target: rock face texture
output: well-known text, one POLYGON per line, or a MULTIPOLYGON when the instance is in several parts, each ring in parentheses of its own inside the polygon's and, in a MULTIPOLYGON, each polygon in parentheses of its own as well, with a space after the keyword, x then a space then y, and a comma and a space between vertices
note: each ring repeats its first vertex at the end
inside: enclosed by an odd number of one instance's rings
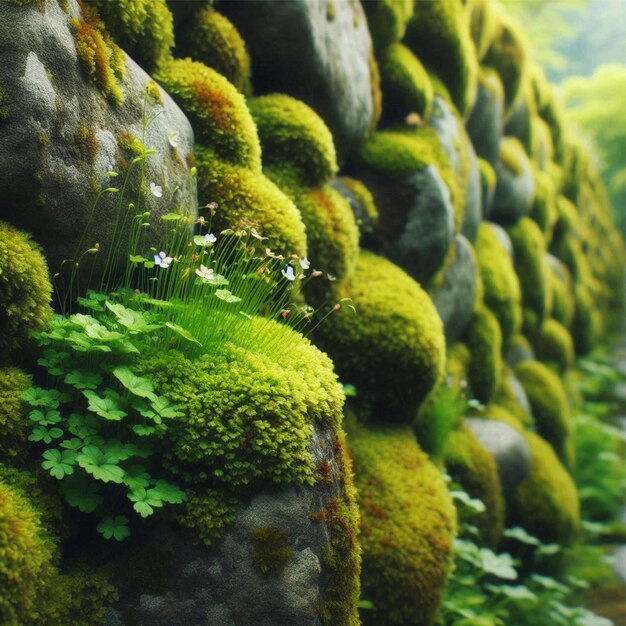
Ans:
POLYGON ((86 43, 79 38, 80 29, 87 27, 75 0, 69 0, 67 13, 55 2, 46 2, 43 12, 31 5, 4 4, 0 8, 0 82, 5 95, 3 107, 7 114, 0 121, 0 194, 3 199, 0 218, 30 232, 43 247, 52 273, 57 272, 63 260, 74 257, 83 235, 80 253, 98 242, 105 251, 115 225, 119 208, 131 202, 140 203, 153 213, 152 224, 159 225, 158 215, 177 210, 194 211, 197 204, 195 179, 190 176, 188 160, 193 153, 193 132, 185 116, 165 92, 135 63, 118 49, 121 78, 112 78, 120 91, 104 93, 102 85, 92 82, 84 68, 86 43), (89 215, 100 189, 122 187, 130 169, 126 193, 104 193, 98 202, 95 215, 89 215), (145 149, 156 151, 140 163, 130 164, 145 149), (120 173, 116 178, 106 178, 110 170, 120 173))

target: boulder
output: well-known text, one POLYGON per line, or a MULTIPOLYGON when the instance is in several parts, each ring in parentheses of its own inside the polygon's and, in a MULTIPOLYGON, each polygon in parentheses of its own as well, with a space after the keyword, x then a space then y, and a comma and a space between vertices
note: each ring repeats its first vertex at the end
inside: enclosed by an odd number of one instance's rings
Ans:
POLYGON ((499 160, 500 143, 503 132, 503 100, 501 94, 484 83, 479 81, 477 96, 471 113, 466 123, 466 128, 477 155, 485 160, 494 168, 499 160))
POLYGON ((495 459, 498 469, 500 480, 505 497, 512 493, 517 485, 528 475, 531 465, 531 456, 527 442, 520 432, 505 422, 471 417, 465 420, 468 426, 483 446, 495 459))
POLYGON ((253 2, 228 2, 220 4, 220 10, 233 22, 245 41, 251 57, 254 93, 258 95, 276 92, 288 94, 305 102, 321 116, 332 132, 340 161, 361 143, 373 125, 377 114, 375 103, 371 63, 372 45, 365 15, 359 2, 343 2, 327 3, 316 0, 257 0, 253 2))
POLYGON ((531 406, 524 388, 518 379, 512 372, 508 372, 506 376, 506 381, 517 403, 523 410, 525 414, 531 417, 533 414, 531 406))
POLYGON ((483 216, 481 177, 477 157, 469 140, 468 145, 467 164, 468 168, 465 206, 461 228, 461 232, 472 244, 476 239, 478 229, 483 216))
POLYGON ((441 281, 441 285, 431 295, 436 308, 444 324, 444 328, 447 344, 451 345, 458 340, 471 320, 476 289, 476 265, 474 256, 471 246, 465 237, 459 234, 454 237, 455 252, 453 260, 446 268, 441 281))
POLYGON ((165 92, 157 86, 143 70, 109 41, 108 53, 117 58, 117 66, 125 68, 123 78, 109 67, 108 84, 100 74, 89 76, 85 69, 86 41, 79 38, 80 28, 96 37, 97 29, 84 20, 76 0, 69 0, 67 13, 55 0, 43 0, 34 4, 3 3, 0 9, 0 77, 5 115, 0 120, 0 195, 3 199, 0 218, 32 234, 43 247, 52 274, 59 270, 62 261, 99 243, 104 253, 107 249, 120 207, 126 208, 131 201, 151 212, 153 241, 158 235, 159 215, 177 210, 194 215, 197 205, 196 183, 189 171, 188 159, 192 157, 193 133, 187 118, 165 92), (121 188, 130 168, 132 172, 125 193, 104 193, 90 217, 99 190, 109 187, 121 188), (141 163, 129 164, 145 148, 156 151, 141 163), (118 171, 119 177, 107 178, 108 171, 118 171))

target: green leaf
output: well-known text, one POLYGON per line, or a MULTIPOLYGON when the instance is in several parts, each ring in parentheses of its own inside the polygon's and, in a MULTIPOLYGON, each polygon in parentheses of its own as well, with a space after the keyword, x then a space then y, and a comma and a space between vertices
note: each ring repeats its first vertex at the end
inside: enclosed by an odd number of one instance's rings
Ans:
POLYGON ((368 600, 359 600, 357 606, 359 609, 366 610, 371 610, 375 609, 375 607, 374 603, 368 600))
POLYGON ((351 384, 343 384, 343 388, 344 394, 347 397, 356 397, 358 394, 357 390, 355 386, 351 384))
POLYGON ((48 373, 53 376, 59 376, 63 374, 65 370, 64 365, 65 362, 69 356, 69 353, 64 351, 58 352, 52 349, 46 349, 43 353, 43 357, 38 359, 37 363, 48 370, 48 373))
POLYGON ((50 410, 45 412, 45 413, 39 410, 34 410, 30 412, 29 418, 33 421, 37 423, 42 426, 47 426, 60 423, 62 420, 61 414, 56 410, 50 410))
MULTIPOLYGON (((152 401, 151 406, 160 418, 169 419, 179 417, 183 415, 182 408, 180 405, 174 405, 165 397, 159 396, 152 401)), ((156 423, 160 423, 161 421, 153 418, 156 423)))
POLYGON ((473 498, 468 494, 464 491, 451 491, 450 494, 453 499, 464 504, 468 508, 476 512, 480 513, 484 512, 486 508, 484 504, 481 500, 473 498))
POLYGON ((101 397, 91 391, 87 390, 82 392, 89 402, 87 409, 108 420, 115 421, 120 421, 123 417, 128 416, 126 412, 122 410, 121 400, 118 394, 110 390, 105 391, 106 398, 101 397))
POLYGON ((157 396, 155 395, 152 383, 148 378, 136 376, 128 367, 118 367, 113 370, 113 374, 120 382, 124 387, 134 395, 142 398, 146 398, 153 401, 157 399, 157 396))
POLYGON ((102 382, 102 377, 96 373, 90 372, 83 372, 78 370, 74 370, 65 376, 64 382, 74 387, 79 390, 88 389, 95 390, 102 382))
POLYGON ((55 439, 62 437, 64 433, 62 429, 55 427, 48 429, 44 426, 38 426, 33 429, 27 440, 35 442, 43 441, 44 443, 49 444, 55 439))
POLYGON ((124 516, 105 516, 97 526, 97 531, 103 535, 105 539, 109 539, 114 538, 120 542, 130 535, 130 530, 128 527, 128 518, 124 516))
POLYGON ((136 455, 138 451, 136 446, 131 443, 122 443, 120 440, 112 439, 107 441, 100 449, 107 458, 110 463, 119 463, 120 461, 124 461, 136 455))
POLYGON ((95 435, 99 432, 100 422, 95 416, 72 413, 68 421, 68 428, 69 432, 79 438, 84 439, 90 436, 95 435))
POLYGON ((164 502, 172 504, 178 504, 185 500, 186 494, 178 487, 164 480, 158 480, 153 489, 150 490, 154 497, 158 498, 164 502))
POLYGON ((505 585, 487 585, 484 587, 493 593, 503 595, 510 599, 518 601, 530 601, 535 602, 539 599, 534 593, 525 586, 521 585, 517 586, 505 585))
POLYGON ((199 341, 188 331, 182 327, 178 325, 171 322, 166 322, 165 326, 180 336, 188 341, 201 345, 199 341))
POLYGON ((86 446, 76 458, 79 465, 96 479, 106 483, 110 482, 119 483, 123 483, 124 474, 124 470, 103 453, 97 446, 86 446))
POLYGON ((183 219, 184 217, 183 215, 175 213, 167 213, 161 216, 161 220, 166 221, 177 221, 183 219))
POLYGON ((99 493, 99 486, 91 480, 88 480, 83 477, 74 476, 63 482, 61 489, 63 496, 70 506, 77 507, 82 513, 92 513, 103 501, 102 497, 99 493))
POLYGON ((241 301, 241 299, 233 294, 228 290, 224 289, 219 289, 215 291, 215 296, 224 301, 228 303, 236 303, 241 301))
POLYGON ((137 424, 132 426, 132 430, 140 437, 149 436, 155 433, 156 429, 154 426, 141 424, 137 424))
POLYGON ((62 394, 57 389, 45 389, 38 387, 30 387, 21 394, 21 398, 26 402, 32 406, 41 407, 45 407, 50 409, 54 409, 58 408, 62 394))
POLYGON ((74 450, 72 451, 78 452, 82 448, 84 444, 82 440, 78 438, 70 438, 72 439, 65 440, 60 444, 62 448, 69 450, 74 450))
POLYGON ((133 334, 148 332, 160 328, 160 325, 150 324, 147 320, 143 312, 128 308, 118 303, 106 301, 105 306, 113 312, 119 324, 127 328, 133 334))
POLYGON ((146 518, 154 513, 154 507, 159 507, 163 506, 163 501, 158 496, 154 489, 147 489, 141 487, 128 493, 128 498, 134 503, 133 508, 142 518, 146 518))
POLYGON ((143 467, 139 466, 133 466, 126 473, 123 480, 124 484, 132 490, 136 490, 140 488, 145 488, 149 486, 150 481, 150 477, 143 467))
POLYGON ((59 480, 63 479, 67 475, 74 474, 74 469, 73 465, 76 457, 74 452, 67 450, 61 451, 57 449, 51 449, 45 451, 42 456, 45 460, 42 464, 43 469, 48 470, 51 475, 59 480))
POLYGON ((105 326, 100 323, 94 318, 88 315, 79 314, 71 315, 70 319, 73 323, 81 327, 87 336, 91 339, 103 342, 108 342, 123 338, 123 336, 120 332, 111 331, 105 326))
POLYGON ((512 527, 504 530, 504 536, 508 538, 514 539, 519 542, 524 544, 533 546, 537 546, 541 545, 541 541, 537 538, 529 534, 527 531, 520 527, 512 527))
POLYGON ((77 303, 84 308, 95 311, 100 312, 104 312, 104 307, 98 302, 94 300, 82 297, 77 297, 77 303))

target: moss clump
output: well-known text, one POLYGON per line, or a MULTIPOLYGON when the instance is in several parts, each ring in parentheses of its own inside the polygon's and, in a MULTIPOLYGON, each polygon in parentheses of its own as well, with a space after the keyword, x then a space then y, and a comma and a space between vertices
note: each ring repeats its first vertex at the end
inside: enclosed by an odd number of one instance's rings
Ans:
POLYGON ((529 427, 533 425, 532 417, 528 413, 529 408, 520 403, 520 397, 516 391, 515 387, 520 385, 513 373, 507 365, 503 364, 503 367, 498 388, 492 397, 491 403, 497 405, 501 408, 506 410, 517 419, 519 423, 529 427))
POLYGON ((577 354, 585 354, 593 347, 600 333, 601 327, 601 322, 600 313, 596 308, 592 297, 589 290, 585 285, 579 283, 575 285, 574 292, 575 313, 572 321, 571 332, 577 354))
POLYGON ((496 317, 500 325, 503 341, 506 346, 512 337, 518 333, 521 327, 521 292, 518 279, 510 257, 494 229, 491 225, 483 222, 479 228, 475 245, 475 251, 484 290, 484 300, 486 305, 496 317))
POLYGON ((254 544, 253 553, 253 563, 264 573, 281 574, 293 556, 294 550, 289 544, 289 533, 275 526, 272 525, 268 526, 255 528, 250 531, 250 538, 254 544))
POLYGON ((553 257, 553 261, 558 264, 558 271, 551 266, 550 283, 553 304, 552 309, 552 314, 553 318, 567 328, 571 326, 574 315, 575 306, 574 297, 572 290, 572 280, 571 275, 567 267, 557 259, 553 257))
POLYGON ((446 445, 444 460, 447 471, 454 481, 460 485, 470 496, 483 502, 485 510, 479 513, 474 512, 468 513, 466 521, 478 528, 481 541, 490 547, 494 548, 498 545, 504 526, 505 508, 503 494, 496 463, 493 456, 484 448, 472 432, 465 424, 461 424, 458 428, 451 432, 446 445))
POLYGON ((32 333, 42 330, 50 323, 52 316, 50 305, 51 291, 47 267, 38 247, 29 236, 0 221, 0 362, 7 360, 12 353, 24 348, 32 333))
POLYGON ((571 336, 566 327, 554 319, 548 319, 542 325, 536 351, 539 359, 550 364, 554 364, 559 372, 563 373, 573 366, 575 357, 574 344, 571 336))
POLYGON ((350 298, 356 310, 356 316, 348 307, 344 307, 316 331, 316 342, 330 354, 343 381, 356 386, 358 394, 354 401, 359 405, 362 418, 403 423, 412 422, 422 401, 444 374, 445 360, 445 343, 441 321, 430 299, 420 286, 394 264, 371 253, 361 251, 354 274, 345 287, 343 295, 350 298))
POLYGON ((404 42, 426 66, 430 68, 442 79, 449 91, 453 101, 462 116, 469 114, 476 94, 478 67, 474 45, 471 40, 464 10, 460 0, 441 0, 437 2, 415 2, 413 16, 408 23, 404 42))
POLYGON ((177 42, 177 52, 182 56, 188 56, 212 68, 228 79, 240 92, 247 94, 251 92, 250 75, 250 59, 244 42, 234 25, 225 17, 209 5, 201 8, 195 12, 182 30, 180 38, 177 42))
POLYGON ((112 2, 108 0, 87 0, 91 5, 95 5, 112 36, 119 45, 134 59, 139 62, 148 71, 152 71, 165 61, 171 56, 170 51, 174 44, 173 19, 165 0, 116 0, 112 2))
POLYGON ((491 0, 470 0, 467 3, 467 8, 470 26, 470 33, 475 45, 478 59, 480 62, 484 58, 491 44, 497 28, 498 22, 491 0))
POLYGON ((573 540, 579 528, 580 519, 578 494, 573 480, 559 461, 551 446, 539 436, 529 431, 524 431, 524 435, 529 445, 531 453, 531 470, 525 479, 518 485, 509 502, 509 518, 514 523, 520 525, 546 543, 553 542, 561 544, 568 544, 573 540))
POLYGON ((257 126, 263 152, 262 157, 264 167, 277 167, 283 170, 289 170, 301 185, 312 187, 320 186, 326 183, 336 174, 337 168, 336 154, 332 136, 322 119, 307 105, 286 95, 275 94, 253 99, 249 106, 257 126))
POLYGON ((434 92, 429 76, 420 62, 407 47, 395 42, 383 51, 379 58, 379 66, 381 77, 381 87, 383 95, 383 119, 393 122, 403 122, 409 113, 416 113, 423 119, 427 119, 431 112, 434 96, 434 92))
POLYGON ((8 368, 0 368, 0 445, 4 459, 11 460, 22 456, 28 446, 27 438, 29 433, 29 426, 23 401, 20 395, 32 384, 29 376, 17 368, 10 367, 8 368))
POLYGON ((535 195, 530 208, 529 217, 535 221, 543 233, 546 243, 549 244, 555 224, 558 218, 558 212, 556 204, 556 192, 552 176, 546 172, 540 171, 536 171, 534 175, 535 181, 535 195))
POLYGON ((299 213, 292 201, 270 180, 261 174, 244 167, 230 165, 219 161, 210 149, 197 148, 196 153, 200 191, 200 196, 218 204, 218 209, 213 222, 216 229, 220 230, 228 228, 237 229, 243 226, 254 226, 260 234, 268 238, 268 244, 275 251, 306 257, 306 238, 305 229, 299 213))
POLYGON ((447 579, 450 572, 456 521, 455 511, 442 475, 418 446, 409 427, 368 427, 354 423, 348 426, 349 451, 353 459, 358 502, 361 512, 362 596, 373 602, 375 610, 363 614, 364 623, 377 626, 406 625, 426 625, 431 623, 444 593, 447 579))
POLYGON ((517 138, 513 137, 505 137, 502 141, 500 149, 500 158, 504 167, 517 177, 531 170, 530 162, 523 146, 517 138))
POLYGON ((406 25, 413 12, 413 0, 377 0, 373 2, 367 2, 363 4, 368 20, 369 29, 376 49, 381 50, 392 43, 400 40, 404 36, 406 29, 406 25))
POLYGON ((373 233, 379 218, 379 214, 372 194, 363 182, 354 178, 346 177, 340 177, 339 180, 355 198, 359 206, 359 211, 357 215, 355 212, 355 219, 361 235, 367 235, 373 233))
POLYGON ((109 100, 118 105, 122 103, 124 98, 121 85, 126 73, 125 60, 122 52, 113 42, 94 8, 81 3, 81 18, 72 18, 70 24, 81 66, 94 86, 100 90, 109 100))
POLYGON ((210 147, 218 158, 233 164, 245 166, 257 172, 261 169, 261 152, 256 127, 248 109, 244 98, 229 81, 214 70, 201 63, 190 60, 173 59, 160 66, 154 77, 177 102, 191 119, 199 143, 210 147))
POLYGON ((477 158, 480 177, 483 202, 483 207, 490 207, 494 194, 497 180, 495 172, 489 162, 481 158, 477 158))
POLYGON ((468 372, 468 378, 474 397, 484 404, 488 404, 499 384, 502 367, 502 334, 496 317, 483 305, 479 304, 475 309, 470 324, 465 332, 465 342, 471 354, 468 372))
POLYGON ((535 423, 539 434, 550 443, 563 462, 569 465, 572 459, 567 458, 567 442, 572 430, 570 407, 561 381, 548 367, 536 361, 524 361, 516 367, 515 374, 524 388, 531 406, 535 423))

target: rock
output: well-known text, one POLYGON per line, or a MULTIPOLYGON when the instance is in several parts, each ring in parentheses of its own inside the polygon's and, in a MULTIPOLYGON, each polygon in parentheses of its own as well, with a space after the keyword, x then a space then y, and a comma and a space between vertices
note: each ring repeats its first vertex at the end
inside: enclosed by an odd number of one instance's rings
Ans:
POLYGON ((506 379, 516 401, 526 414, 531 417, 533 416, 532 409, 526 393, 522 385, 515 375, 511 372, 508 372, 506 379))
POLYGON ((494 223, 490 222, 486 222, 496 235, 499 241, 510 257, 513 259, 513 248, 511 240, 507 232, 500 226, 494 223))
POLYGON ((503 132, 503 100, 496 90, 490 88, 481 81, 478 87, 477 97, 470 115, 466 123, 466 128, 477 155, 485 160, 494 168, 499 160, 500 144, 503 132))
POLYGON ((620 582, 626 583, 626 545, 622 545, 615 550, 613 554, 613 569, 616 575, 620 582))
POLYGON ((514 428, 507 423, 495 420, 488 420, 472 417, 465 420, 468 426, 480 442, 495 459, 503 491, 505 497, 512 493, 517 485, 526 477, 530 470, 531 464, 531 457, 528 445, 523 436, 514 428))
POLYGON ((476 239, 478 229, 483 216, 481 180, 477 158, 473 147, 468 140, 468 162, 467 164, 469 169, 467 177, 466 199, 465 206, 461 228, 461 232, 472 244, 476 239))
POLYGON ((475 297, 476 283, 476 266, 474 256, 469 243, 466 238, 461 235, 455 235, 455 255, 453 260, 446 269, 443 278, 441 287, 431 295, 436 308, 444 324, 445 335, 448 345, 452 345, 460 337, 472 318, 472 308, 475 297))
MULTIPOLYGON (((329 526, 313 517, 340 495, 339 471, 335 455, 335 439, 330 428, 317 426, 310 447, 316 464, 328 463, 330 468, 330 482, 320 481, 313 486, 295 486, 259 491, 240 502, 236 519, 219 542, 210 547, 194 545, 186 535, 172 527, 160 526, 146 542, 167 547, 169 563, 164 591, 132 594, 127 590, 113 612, 125 624, 122 616, 132 614, 140 619, 139 623, 155 626, 188 626, 197 624, 218 626, 322 626, 318 611, 326 598, 325 592, 328 585, 337 583, 328 567, 323 564, 325 549, 329 547, 331 536, 329 526), (259 565, 259 541, 253 533, 261 529, 269 530, 280 539, 280 545, 270 544, 286 555, 283 566, 273 556, 265 557, 271 567, 264 572, 259 565)), ((118 624, 112 618, 106 626, 118 624)))
MULTIPOLYGON (((112 91, 105 93, 91 81, 82 67, 70 21, 82 17, 76 0, 70 0, 68 12, 63 11, 55 0, 21 5, 3 3, 0 9, 0 78, 7 116, 0 120, 0 194, 3 199, 0 218, 30 232, 43 247, 52 273, 57 272, 63 259, 72 258, 84 233, 83 250, 99 242, 104 253, 111 238, 119 206, 140 200, 153 214, 151 224, 160 225, 159 215, 179 209, 195 214, 197 203, 196 183, 186 162, 193 150, 193 132, 185 116, 165 92, 156 86, 142 69, 124 54, 126 74, 124 80, 115 79, 124 101, 117 105, 112 91), (104 194, 96 209, 96 219, 89 221, 90 211, 99 190, 106 187, 122 187, 126 170, 122 164, 132 161, 139 141, 157 152, 144 162, 143 187, 134 194, 104 194), (150 193, 149 181, 163 188, 162 198, 150 193), (152 121, 143 127, 144 105, 152 121), (108 178, 104 175, 111 170, 119 171, 119 178, 108 178), (146 85, 153 86, 155 97, 146 96, 146 85), (169 143, 173 136, 176 148, 169 143)), ((132 175, 132 187, 139 177, 132 175)), ((140 166, 134 165, 136 175, 140 166)), ((156 236, 157 226, 151 229, 156 236)))
POLYGON ((513 369, 520 363, 527 360, 535 360, 535 354, 530 345, 527 341, 523 342, 517 341, 514 340, 508 348, 504 356, 507 364, 513 369))
POLYGON ((336 178, 331 181, 330 185, 344 197, 348 202, 352 210, 356 222, 359 229, 360 242, 363 247, 368 247, 372 245, 374 241, 373 237, 378 215, 373 215, 371 210, 368 210, 361 198, 352 190, 348 188, 340 178, 336 178))
POLYGON ((520 98, 518 103, 506 123, 504 129, 505 136, 513 136, 520 140, 524 146, 529 147, 530 143, 531 129, 531 122, 528 104, 525 98, 520 98))
POLYGON ((305 102, 323 118, 333 135, 339 158, 342 159, 359 145, 372 127, 376 113, 373 92, 370 63, 372 46, 364 12, 359 2, 341 2, 327 3, 316 0, 257 0, 253 2, 228 2, 220 4, 220 10, 232 21, 246 42, 252 61, 252 76, 255 95, 276 92, 288 94, 305 102))

